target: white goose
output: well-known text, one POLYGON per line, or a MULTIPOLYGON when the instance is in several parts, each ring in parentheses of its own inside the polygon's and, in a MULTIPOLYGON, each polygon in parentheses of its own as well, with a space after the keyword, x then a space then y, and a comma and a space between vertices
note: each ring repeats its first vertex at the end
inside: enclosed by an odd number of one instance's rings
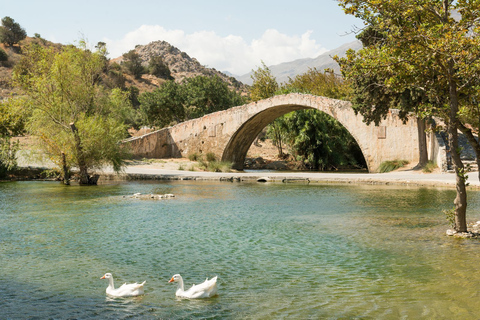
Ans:
POLYGON ((176 274, 170 279, 169 283, 174 282, 178 282, 178 288, 176 292, 176 297, 187 298, 207 298, 215 296, 217 293, 217 287, 216 283, 217 279, 217 275, 208 281, 208 277, 203 283, 196 285, 195 284, 185 292, 184 287, 184 283, 182 278, 180 274, 176 274))
POLYGON ((109 284, 106 290, 106 294, 116 297, 127 297, 136 296, 144 294, 144 285, 146 281, 140 284, 137 283, 127 284, 126 283, 116 289, 114 287, 114 282, 113 277, 111 273, 107 273, 99 279, 108 279, 109 284))

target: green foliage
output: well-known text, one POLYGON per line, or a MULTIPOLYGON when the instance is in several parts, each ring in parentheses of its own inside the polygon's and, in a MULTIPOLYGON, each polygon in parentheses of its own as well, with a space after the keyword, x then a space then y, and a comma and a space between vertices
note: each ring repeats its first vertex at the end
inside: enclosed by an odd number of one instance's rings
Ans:
POLYGON ((109 164, 117 171, 121 170, 126 151, 117 143, 127 135, 124 122, 130 111, 130 105, 126 95, 119 90, 108 91, 99 84, 105 64, 104 57, 99 53, 68 46, 58 52, 51 48, 44 48, 37 45, 33 45, 26 48, 21 62, 15 68, 13 74, 14 83, 23 90, 29 102, 27 106, 31 115, 27 124, 28 132, 40 138, 42 149, 65 174, 64 168, 78 167, 80 171, 81 184, 90 183, 88 171, 109 164), (63 163, 62 153, 65 154, 66 163, 63 163))
POLYGON ((438 168, 437 164, 436 163, 432 161, 428 161, 426 165, 422 168, 422 171, 425 173, 430 173, 434 171, 434 170, 438 168))
POLYGON ((403 167, 409 163, 408 161, 404 160, 394 160, 390 161, 385 161, 380 164, 378 171, 381 173, 386 173, 403 167))
POLYGON ((0 48, 0 62, 3 62, 8 61, 8 55, 4 50, 0 48))
POLYGON ((297 161, 302 161, 308 168, 316 170, 330 170, 335 169, 341 166, 365 166, 362 154, 355 140, 341 124, 333 118, 322 112, 315 110, 301 110, 290 113, 276 120, 276 125, 290 153, 294 156, 297 161))
POLYGON ((162 56, 154 56, 156 57, 151 57, 148 67, 148 72, 153 75, 157 77, 169 80, 173 80, 169 67, 164 63, 162 58, 160 57, 162 56))
POLYGON ((230 172, 232 167, 232 163, 228 162, 216 161, 209 161, 208 164, 207 170, 211 172, 230 172))
POLYGON ((175 124, 186 120, 186 115, 184 105, 185 98, 183 94, 181 85, 172 80, 168 81, 159 88, 151 92, 145 92, 139 96, 140 108, 141 112, 143 115, 147 124, 161 128, 175 124))
POLYGON ((11 137, 24 133, 25 119, 29 116, 25 109, 26 102, 23 98, 11 99, 0 101, 0 178, 4 178, 7 174, 15 169, 17 164, 16 159, 16 153, 19 149, 19 142, 11 142, 11 137))
POLYGON ((234 90, 230 90, 227 84, 221 80, 218 76, 209 77, 205 76, 199 76, 185 79, 182 85, 182 92, 185 98, 185 111, 188 119, 194 119, 213 112, 225 110, 234 106, 242 105, 244 103, 244 99, 234 90))
POLYGON ((256 70, 252 70, 254 74, 250 77, 253 79, 253 83, 250 89, 250 99, 253 101, 257 101, 269 98, 275 95, 275 92, 280 88, 275 78, 271 73, 270 69, 269 69, 262 60, 262 66, 256 70))
POLYGON ((340 0, 339 4, 344 8, 345 12, 363 20, 370 29, 364 36, 364 48, 357 52, 349 51, 344 58, 335 58, 340 65, 345 78, 357 87, 355 95, 359 97, 358 105, 361 112, 373 121, 385 116, 389 104, 396 103, 404 115, 411 111, 421 118, 434 116, 439 117, 448 127, 450 148, 453 162, 458 176, 456 187, 455 213, 457 217, 456 231, 467 231, 465 214, 467 206, 466 188, 462 161, 458 152, 458 130, 462 130, 480 159, 480 143, 473 135, 471 127, 479 129, 478 107, 480 99, 480 65, 477 60, 480 55, 480 22, 478 18, 480 9, 478 1, 428 0, 418 1, 414 0, 396 1, 381 0, 372 2, 361 0, 340 0), (367 106, 361 106, 363 100, 367 106))
POLYGON ((209 163, 210 162, 216 161, 216 155, 214 153, 210 152, 209 152, 207 153, 206 154, 206 159, 209 163))
POLYGON ((188 159, 191 161, 198 161, 203 157, 199 154, 197 153, 193 153, 188 155, 188 159))
POLYGON ((284 85, 283 90, 293 91, 327 97, 337 99, 346 99, 349 95, 350 88, 340 76, 336 75, 331 71, 326 70, 322 72, 314 68, 303 74, 298 75, 293 79, 290 78, 288 82, 284 85))
POLYGON ((450 227, 454 228, 456 223, 455 222, 455 208, 454 208, 447 210, 443 210, 443 212, 445 215, 445 217, 448 222, 450 226, 450 227))
POLYGON ((134 128, 138 129, 140 127, 142 120, 141 112, 133 107, 133 100, 138 104, 137 96, 138 94, 138 89, 134 87, 129 87, 128 89, 122 90, 118 88, 113 89, 106 98, 105 105, 107 105, 109 110, 111 110, 111 117, 115 119, 120 123, 124 123, 128 128, 134 128))
POLYGON ((7 16, 1 19, 2 25, 0 28, 0 42, 8 46, 12 46, 18 43, 22 40, 26 38, 26 31, 17 23, 10 17, 7 16))
POLYGON ((197 76, 197 77, 186 79, 183 83, 178 83, 172 80, 166 82, 159 88, 151 92, 144 93, 139 96, 140 108, 146 123, 160 128, 191 119, 200 117, 206 114, 227 109, 234 106, 244 104, 244 99, 235 91, 229 89, 227 84, 218 77, 197 76))
POLYGON ((102 79, 102 84, 106 87, 110 89, 117 88, 125 89, 125 85, 126 79, 124 75, 123 76, 123 71, 121 67, 118 63, 112 63, 108 65, 108 66, 104 76, 102 79))
POLYGON ((0 135, 0 178, 5 178, 7 174, 15 169, 17 165, 16 158, 16 153, 19 148, 19 144, 11 141, 10 137, 6 136, 2 137, 0 135))
POLYGON ((143 74, 147 73, 143 65, 140 57, 136 52, 135 50, 131 50, 127 53, 123 54, 123 58, 125 59, 122 63, 122 64, 127 70, 127 71, 137 79, 141 78, 142 74, 143 74))
POLYGON ((11 98, 0 102, 0 137, 7 136, 14 136, 23 134, 25 131, 25 122, 30 115, 28 110, 29 106, 29 101, 22 97, 15 98, 11 98))
POLYGON ((208 161, 201 159, 199 162, 199 167, 204 170, 211 172, 230 172, 233 164, 231 162, 217 161, 216 160, 208 161))

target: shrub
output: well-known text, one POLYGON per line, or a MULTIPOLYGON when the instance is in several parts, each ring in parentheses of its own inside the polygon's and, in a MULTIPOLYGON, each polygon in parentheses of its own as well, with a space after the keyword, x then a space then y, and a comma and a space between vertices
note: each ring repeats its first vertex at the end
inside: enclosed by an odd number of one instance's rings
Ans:
POLYGON ((127 53, 123 54, 124 62, 122 63, 130 74, 134 76, 137 79, 141 78, 142 74, 146 73, 145 68, 143 67, 141 59, 139 55, 134 51, 136 50, 131 50, 127 53))
POLYGON ((8 61, 8 55, 4 50, 0 48, 0 62, 8 61))
POLYGON ((10 172, 16 169, 17 165, 16 157, 16 153, 19 148, 18 142, 11 142, 10 137, 0 137, 0 178, 4 177, 10 172))
POLYGON ((210 162, 216 161, 216 157, 214 153, 210 152, 206 154, 206 159, 209 163, 210 162))
POLYGON ((409 163, 408 161, 404 160, 394 160, 390 161, 385 161, 380 164, 379 171, 380 173, 384 173, 392 171, 397 169, 403 167, 409 163))
POLYGON ((207 170, 211 172, 228 172, 230 171, 232 167, 232 163, 228 162, 217 161, 213 161, 208 163, 207 170))
POLYGON ((165 64, 160 56, 154 56, 156 57, 151 57, 148 68, 149 73, 157 77, 169 80, 173 80, 169 67, 165 64))
POLYGON ((450 227, 454 228, 455 226, 455 208, 447 210, 443 210, 444 215, 445 213, 446 218, 450 225, 450 227))
POLYGON ((426 165, 423 167, 422 171, 425 173, 430 173, 432 172, 438 167, 436 163, 432 161, 428 161, 426 165))
POLYGON ((191 161, 199 161, 203 158, 202 157, 201 155, 197 153, 193 153, 193 154, 188 155, 188 159, 191 161))

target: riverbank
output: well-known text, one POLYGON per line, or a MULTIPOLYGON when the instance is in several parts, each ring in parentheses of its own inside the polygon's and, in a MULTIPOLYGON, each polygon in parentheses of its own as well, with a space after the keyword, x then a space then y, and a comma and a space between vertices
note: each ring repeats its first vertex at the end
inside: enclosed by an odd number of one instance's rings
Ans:
MULTIPOLYGON (((132 180, 205 180, 284 183, 294 182, 301 183, 334 183, 367 184, 403 185, 437 187, 455 187, 455 174, 437 171, 432 173, 425 173, 412 167, 404 168, 387 173, 348 173, 326 172, 256 170, 225 172, 212 172, 200 171, 198 162, 183 158, 174 158, 170 159, 155 159, 133 160, 128 161, 123 173, 115 174, 111 168, 106 168, 96 173, 100 176, 99 183, 105 183, 113 181, 132 180)), ((41 178, 40 172, 44 169, 50 169, 55 166, 47 160, 39 161, 20 153, 19 158, 19 167, 24 172, 34 172, 33 176, 23 175, 28 179, 36 179, 41 178)), ((480 183, 478 177, 478 172, 469 172, 469 188, 480 189, 480 183)))
MULTIPOLYGON (((403 185, 439 187, 455 187, 455 173, 424 173, 420 170, 416 170, 412 168, 385 173, 346 173, 324 172, 301 172, 269 171, 254 170, 242 172, 216 172, 194 171, 189 170, 194 164, 186 159, 167 159, 159 162, 130 162, 122 173, 117 175, 110 169, 105 169, 100 175, 100 182, 116 180, 207 180, 248 182, 297 183, 333 183, 366 184, 403 185)), ((470 188, 480 189, 480 183, 478 179, 478 172, 470 172, 468 181, 470 188)))

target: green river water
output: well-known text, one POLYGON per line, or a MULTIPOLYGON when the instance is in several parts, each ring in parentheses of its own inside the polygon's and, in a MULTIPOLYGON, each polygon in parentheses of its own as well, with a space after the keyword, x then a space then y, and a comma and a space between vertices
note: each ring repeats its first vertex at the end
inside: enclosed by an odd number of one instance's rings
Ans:
MULTIPOLYGON (((480 319, 480 240, 462 240, 444 236, 448 225, 442 210, 452 208, 455 191, 451 189, 355 185, 324 185, 175 181, 162 182, 132 182, 89 187, 63 186, 56 182, 0 182, 0 319, 480 319), (187 287, 218 274, 219 296, 204 300, 184 300, 175 298, 176 286, 167 282, 176 273, 182 274, 187 287), (105 293, 107 282, 99 279, 106 271, 113 274, 117 287, 125 282, 146 281, 144 296, 131 298, 108 298, 105 293), (177 198, 166 200, 141 200, 130 197, 136 193, 173 193, 177 198)), ((480 193, 471 191, 469 195, 468 221, 479 221, 480 193)))

